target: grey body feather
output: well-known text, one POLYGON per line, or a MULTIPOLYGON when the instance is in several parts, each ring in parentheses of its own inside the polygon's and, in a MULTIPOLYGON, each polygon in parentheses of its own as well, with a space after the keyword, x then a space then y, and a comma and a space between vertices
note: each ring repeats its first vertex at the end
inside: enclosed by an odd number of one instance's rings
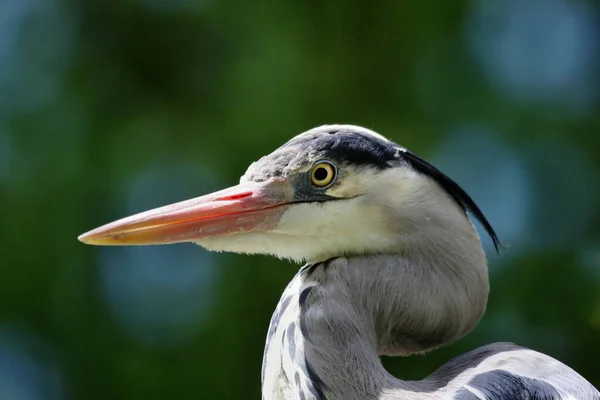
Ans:
MULTIPOLYGON (((445 282, 448 276, 426 276, 420 269, 392 256, 350 259, 340 258, 304 267, 285 290, 272 322, 263 362, 263 400, 368 400, 487 399, 557 399, 600 400, 600 393, 575 371, 549 356, 509 343, 496 343, 482 347, 453 359, 423 381, 402 381, 392 376, 382 366, 378 355, 398 355, 422 352, 456 340, 469 331, 479 319, 485 305, 486 290, 467 296, 457 296, 449 292, 441 295, 449 302, 440 301, 440 294, 434 282, 445 282), (384 293, 391 296, 366 296, 365 293, 384 293), (476 310, 465 314, 463 310, 476 310)), ((457 290, 466 288, 467 282, 457 285, 457 290)))

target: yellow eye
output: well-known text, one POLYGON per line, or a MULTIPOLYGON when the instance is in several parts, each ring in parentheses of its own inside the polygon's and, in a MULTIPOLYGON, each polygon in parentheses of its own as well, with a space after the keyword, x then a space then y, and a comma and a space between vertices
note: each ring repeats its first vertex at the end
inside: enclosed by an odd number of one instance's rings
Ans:
POLYGON ((312 167, 311 174, 311 183, 315 186, 321 188, 325 187, 329 185, 333 182, 336 177, 337 170, 334 165, 328 162, 321 162, 312 167))

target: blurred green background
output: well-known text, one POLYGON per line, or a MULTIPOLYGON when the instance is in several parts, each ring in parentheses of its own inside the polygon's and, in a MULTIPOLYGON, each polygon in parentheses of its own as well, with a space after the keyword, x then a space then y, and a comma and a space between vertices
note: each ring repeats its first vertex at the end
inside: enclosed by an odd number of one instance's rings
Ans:
POLYGON ((599 40, 600 21, 597 2, 564 0, 322 1, 291 2, 191 0, 1 0, 0 5, 0 365, 0 399, 259 399, 262 352, 270 315, 297 266, 273 259, 208 253, 191 244, 135 248, 94 248, 77 243, 78 234, 119 217, 235 184, 250 163, 302 131, 327 123, 352 123, 371 128, 422 155, 453 177, 471 193, 497 230, 507 249, 497 256, 486 238, 492 288, 488 312, 476 330, 458 343, 425 356, 384 360, 392 373, 405 379, 420 379, 457 354, 494 341, 511 341, 548 353, 571 366, 600 387, 600 264, 599 175, 600 171, 599 40))

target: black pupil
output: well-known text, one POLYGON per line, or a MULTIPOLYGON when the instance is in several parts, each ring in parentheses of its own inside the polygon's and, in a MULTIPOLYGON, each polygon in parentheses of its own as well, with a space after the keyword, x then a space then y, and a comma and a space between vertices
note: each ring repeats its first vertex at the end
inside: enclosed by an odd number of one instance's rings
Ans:
POLYGON ((323 181, 323 180, 327 179, 327 178, 329 174, 327 170, 328 169, 326 169, 322 167, 318 167, 314 172, 314 178, 319 181, 323 181))

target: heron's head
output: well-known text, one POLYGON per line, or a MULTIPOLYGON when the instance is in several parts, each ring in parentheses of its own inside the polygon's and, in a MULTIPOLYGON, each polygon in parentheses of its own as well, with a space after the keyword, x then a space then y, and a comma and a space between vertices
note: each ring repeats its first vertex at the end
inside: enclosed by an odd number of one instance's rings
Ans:
POLYGON ((296 260, 318 261, 335 256, 402 252, 421 245, 423 240, 434 246, 455 240, 479 240, 467 216, 467 211, 480 220, 496 244, 497 240, 495 233, 475 203, 457 184, 433 166, 404 148, 367 129, 349 125, 328 125, 304 132, 250 166, 237 186, 200 197, 148 211, 106 225, 79 236, 82 242, 98 245, 140 245, 194 242, 210 250, 243 253, 263 253, 296 260))

